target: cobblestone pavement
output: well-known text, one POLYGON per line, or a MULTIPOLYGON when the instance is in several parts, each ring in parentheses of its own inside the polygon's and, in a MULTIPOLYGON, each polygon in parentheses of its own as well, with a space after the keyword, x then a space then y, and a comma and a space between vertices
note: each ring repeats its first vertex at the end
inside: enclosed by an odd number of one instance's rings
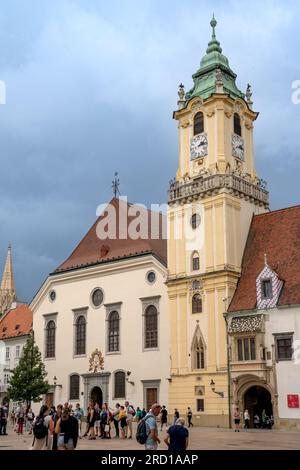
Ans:
MULTIPOLYGON (((252 430, 246 431, 242 430, 237 434, 233 430, 210 428, 191 428, 189 450, 239 450, 243 449, 250 450, 291 450, 300 449, 300 432, 292 431, 272 431, 252 430)), ((79 440, 77 448, 81 450, 128 450, 135 449, 142 450, 143 446, 139 445, 135 439, 99 439, 90 442, 86 437, 79 440)), ((9 436, 0 436, 0 451, 11 450, 26 450, 30 449, 33 437, 26 434, 19 436, 10 428, 8 430, 9 436)), ((166 451, 166 445, 162 442, 159 448, 166 451)), ((165 436, 165 432, 160 433, 161 442, 165 436)))

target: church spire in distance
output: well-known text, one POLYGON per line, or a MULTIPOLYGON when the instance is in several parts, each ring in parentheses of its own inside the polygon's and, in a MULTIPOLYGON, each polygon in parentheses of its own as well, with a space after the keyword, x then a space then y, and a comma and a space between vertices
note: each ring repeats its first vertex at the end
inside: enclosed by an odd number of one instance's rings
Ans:
POLYGON ((14 278, 13 272, 12 257, 12 250, 11 245, 9 245, 7 254, 6 261, 2 277, 0 289, 0 313, 4 313, 11 305, 16 299, 16 294, 14 278))
POLYGON ((11 245, 9 245, 7 255, 4 271, 2 277, 1 285, 0 289, 6 291, 15 292, 15 286, 13 273, 12 260, 12 250, 11 245))

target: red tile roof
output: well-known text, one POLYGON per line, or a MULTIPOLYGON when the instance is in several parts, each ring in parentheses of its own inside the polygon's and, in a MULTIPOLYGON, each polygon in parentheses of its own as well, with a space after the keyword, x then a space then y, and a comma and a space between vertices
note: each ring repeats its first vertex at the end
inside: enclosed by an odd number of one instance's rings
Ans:
POLYGON ((3 340, 22 336, 27 335, 31 332, 33 320, 33 316, 32 312, 29 307, 25 304, 19 304, 16 308, 11 310, 0 319, 0 340, 3 340))
MULTIPOLYGON (((167 240, 162 238, 162 230, 160 229, 158 239, 151 239, 151 211, 147 210, 148 224, 148 234, 146 239, 141 239, 133 240, 125 233, 126 238, 122 239, 119 232, 120 226, 120 215, 123 216, 125 221, 127 220, 127 228, 130 224, 137 216, 128 216, 128 210, 134 206, 120 199, 113 198, 110 204, 116 209, 116 238, 100 239, 97 235, 97 229, 98 225, 106 216, 105 209, 103 212, 67 260, 62 263, 54 272, 53 274, 60 272, 77 269, 102 263, 140 255, 150 253, 154 255, 162 261, 166 266, 167 260, 167 240)), ((165 222, 164 217, 160 215, 160 228, 165 222)))
POLYGON ((232 300, 228 310, 232 312, 243 310, 251 310, 256 308, 256 279, 264 267, 264 254, 266 254, 268 265, 278 274, 279 278, 283 280, 284 284, 279 300, 278 305, 291 305, 300 304, 300 205, 255 216, 253 218, 250 228, 242 262, 242 273, 232 300))

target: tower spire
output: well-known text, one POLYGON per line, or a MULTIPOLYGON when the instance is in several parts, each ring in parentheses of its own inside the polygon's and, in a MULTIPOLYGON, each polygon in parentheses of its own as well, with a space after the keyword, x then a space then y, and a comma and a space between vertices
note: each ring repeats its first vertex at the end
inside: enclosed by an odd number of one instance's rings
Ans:
POLYGON ((217 25, 217 22, 215 18, 214 14, 213 12, 213 16, 212 19, 210 23, 211 26, 213 31, 212 32, 212 39, 216 39, 215 29, 217 25))
POLYGON ((12 260, 12 251, 11 244, 9 244, 8 249, 6 261, 4 270, 1 283, 1 290, 10 291, 15 291, 15 286, 13 273, 12 260))
POLYGON ((14 278, 13 274, 12 255, 12 251, 11 244, 9 244, 8 249, 6 260, 1 282, 0 291, 0 312, 2 313, 6 311, 16 299, 16 294, 14 278))

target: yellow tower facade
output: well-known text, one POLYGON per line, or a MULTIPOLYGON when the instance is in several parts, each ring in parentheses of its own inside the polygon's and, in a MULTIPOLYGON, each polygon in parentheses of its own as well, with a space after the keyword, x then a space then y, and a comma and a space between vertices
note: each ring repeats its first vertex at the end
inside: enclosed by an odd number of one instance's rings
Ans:
POLYGON ((170 184, 168 218, 168 290, 170 306, 171 366, 169 405, 170 410, 177 408, 182 415, 190 406, 194 416, 194 423, 206 426, 228 426, 228 411, 227 350, 226 326, 223 314, 233 294, 240 275, 242 257, 252 216, 268 210, 268 194, 263 181, 259 179, 255 171, 253 143, 253 125, 258 115, 252 108, 250 85, 244 95, 235 84, 236 76, 229 66, 215 35, 216 19, 211 20, 212 37, 199 69, 193 76, 194 86, 187 94, 181 84, 179 90, 178 110, 173 113, 178 123, 179 151, 179 163, 176 177, 170 184))

